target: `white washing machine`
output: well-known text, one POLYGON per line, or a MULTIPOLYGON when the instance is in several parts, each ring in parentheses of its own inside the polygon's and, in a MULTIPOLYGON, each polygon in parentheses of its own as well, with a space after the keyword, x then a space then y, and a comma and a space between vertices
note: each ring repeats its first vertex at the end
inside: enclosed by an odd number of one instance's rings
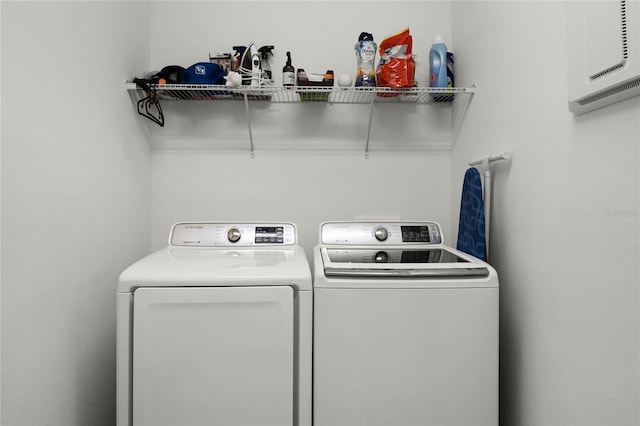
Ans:
POLYGON ((314 248, 314 371, 313 376, 314 426, 437 425, 498 426, 498 389, 499 369, 498 348, 499 290, 497 273, 489 264, 444 245, 440 226, 432 222, 325 222, 320 227, 320 244, 314 248))
POLYGON ((311 425, 312 325, 312 288, 309 264, 301 247, 297 246, 297 229, 292 223, 179 223, 172 227, 168 247, 152 254, 132 265, 121 274, 117 290, 117 424, 122 426, 165 425, 253 425, 311 425))

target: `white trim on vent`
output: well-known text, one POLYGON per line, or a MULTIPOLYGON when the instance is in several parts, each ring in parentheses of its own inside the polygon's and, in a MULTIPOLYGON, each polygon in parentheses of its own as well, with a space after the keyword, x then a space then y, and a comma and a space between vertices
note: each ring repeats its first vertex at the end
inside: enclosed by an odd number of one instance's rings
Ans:
POLYGON ((640 96, 640 2, 621 0, 616 4, 586 1, 569 2, 567 6, 568 14, 568 44, 567 48, 568 66, 569 110, 575 114, 582 114, 633 97, 640 96), (602 70, 595 69, 594 65, 602 65, 602 70), (604 17, 598 13, 605 9, 604 17))

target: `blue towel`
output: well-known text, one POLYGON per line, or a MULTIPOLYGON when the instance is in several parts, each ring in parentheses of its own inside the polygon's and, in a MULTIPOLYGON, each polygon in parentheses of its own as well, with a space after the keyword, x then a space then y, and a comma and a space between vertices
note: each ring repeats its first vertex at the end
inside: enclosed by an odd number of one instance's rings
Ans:
POLYGON ((462 192, 458 234, 457 249, 464 252, 486 261, 485 221, 481 178, 477 169, 473 167, 467 170, 464 177, 462 192))

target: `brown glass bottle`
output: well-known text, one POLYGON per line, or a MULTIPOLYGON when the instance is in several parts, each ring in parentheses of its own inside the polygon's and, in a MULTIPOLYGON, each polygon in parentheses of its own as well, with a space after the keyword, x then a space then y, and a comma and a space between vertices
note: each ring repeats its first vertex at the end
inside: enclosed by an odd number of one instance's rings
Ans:
POLYGON ((286 52, 287 58, 286 64, 283 68, 283 87, 293 87, 295 84, 295 70, 292 65, 291 58, 291 52, 286 52))

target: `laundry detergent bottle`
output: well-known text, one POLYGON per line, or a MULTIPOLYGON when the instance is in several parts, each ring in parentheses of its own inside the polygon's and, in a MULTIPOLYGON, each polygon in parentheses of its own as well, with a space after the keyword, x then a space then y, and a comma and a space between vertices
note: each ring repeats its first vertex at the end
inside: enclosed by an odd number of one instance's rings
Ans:
POLYGON ((357 62, 357 71, 355 85, 356 87, 361 86, 376 86, 375 73, 375 57, 377 49, 377 45, 373 39, 373 34, 362 32, 359 37, 358 42, 354 45, 357 62))
POLYGON ((444 38, 441 34, 436 34, 434 41, 430 50, 429 58, 430 72, 430 87, 444 88, 449 87, 450 84, 447 75, 447 47, 444 38))

